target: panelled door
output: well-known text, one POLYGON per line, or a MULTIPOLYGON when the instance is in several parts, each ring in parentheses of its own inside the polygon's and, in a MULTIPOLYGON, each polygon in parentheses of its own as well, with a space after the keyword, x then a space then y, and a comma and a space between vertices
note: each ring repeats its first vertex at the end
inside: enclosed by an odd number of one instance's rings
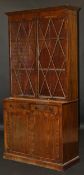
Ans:
POLYGON ((61 122, 62 118, 61 113, 61 105, 52 106, 45 104, 47 105, 39 104, 31 104, 33 103, 28 104, 28 102, 24 103, 26 102, 9 101, 7 104, 7 109, 5 106, 4 116, 5 114, 5 124, 6 132, 5 137, 6 147, 6 151, 11 152, 9 153, 14 152, 15 154, 19 153, 25 155, 23 156, 28 155, 29 157, 36 158, 42 160, 42 159, 47 160, 52 160, 53 162, 61 160, 61 151, 60 153, 61 147, 63 145, 60 144, 61 142, 60 138, 61 134, 60 130, 61 126, 61 122))

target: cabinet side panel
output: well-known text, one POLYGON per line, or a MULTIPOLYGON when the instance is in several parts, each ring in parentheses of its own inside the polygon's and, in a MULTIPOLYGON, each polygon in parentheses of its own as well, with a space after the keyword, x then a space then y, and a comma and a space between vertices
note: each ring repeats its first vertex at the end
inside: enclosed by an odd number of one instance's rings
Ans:
POLYGON ((78 102, 73 102, 63 105, 63 161, 66 162, 76 157, 77 155, 78 157, 78 151, 79 153, 78 146, 78 102))
POLYGON ((69 35, 69 53, 68 51, 70 62, 68 66, 70 66, 70 70, 69 81, 69 99, 74 99, 78 98, 78 33, 77 29, 78 31, 78 25, 77 27, 78 23, 77 12, 70 12, 69 15, 69 32, 70 30, 69 35))
POLYGON ((8 135, 10 135, 9 131, 9 127, 8 122, 9 118, 7 117, 7 113, 5 109, 4 110, 4 132, 5 130, 4 135, 4 148, 6 153, 7 151, 8 150, 10 146, 8 145, 10 145, 8 137, 8 135))

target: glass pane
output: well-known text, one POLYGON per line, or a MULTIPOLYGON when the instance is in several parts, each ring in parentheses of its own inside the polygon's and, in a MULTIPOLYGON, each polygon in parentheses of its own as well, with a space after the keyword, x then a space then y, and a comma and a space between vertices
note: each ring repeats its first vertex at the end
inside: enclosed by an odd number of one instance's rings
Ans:
POLYGON ((68 47, 67 43, 67 38, 66 21, 67 21, 65 17, 59 18, 51 18, 53 17, 49 18, 40 19, 38 25, 38 34, 39 52, 39 96, 50 97, 48 98, 58 97, 56 98, 61 97, 65 98, 67 94, 67 84, 66 79, 67 71, 66 67, 67 57, 67 47, 68 47))
POLYGON ((11 22, 10 25, 10 44, 11 48, 10 52, 11 60, 11 87, 12 95, 23 95, 21 96, 30 95, 35 96, 36 94, 36 89, 35 87, 37 83, 36 67, 36 37, 35 39, 36 31, 36 26, 35 21, 31 20, 30 21, 20 22, 11 22))

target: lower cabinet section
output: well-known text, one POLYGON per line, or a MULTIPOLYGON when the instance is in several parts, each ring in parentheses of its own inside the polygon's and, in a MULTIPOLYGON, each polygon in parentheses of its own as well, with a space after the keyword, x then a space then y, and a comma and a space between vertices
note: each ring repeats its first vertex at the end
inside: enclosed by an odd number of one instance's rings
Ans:
POLYGON ((78 154, 78 103, 76 102, 68 102, 68 103, 56 101, 52 102, 52 100, 34 100, 30 99, 14 98, 10 98, 5 100, 4 101, 4 139, 5 147, 4 158, 6 158, 23 162, 30 163, 38 165, 49 168, 63 170, 65 166, 66 167, 73 162, 77 161, 79 159, 78 154))

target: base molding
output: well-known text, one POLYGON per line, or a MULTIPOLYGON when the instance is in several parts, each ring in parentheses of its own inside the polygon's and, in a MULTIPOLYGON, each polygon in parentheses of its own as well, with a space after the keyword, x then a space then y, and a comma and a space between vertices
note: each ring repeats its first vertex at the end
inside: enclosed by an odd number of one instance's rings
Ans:
POLYGON ((79 162, 80 159, 79 156, 78 156, 63 164, 61 163, 56 163, 45 161, 40 160, 32 158, 29 158, 24 156, 11 153, 4 153, 3 156, 4 159, 7 159, 16 161, 20 162, 34 165, 42 167, 49 168, 54 170, 63 171, 70 167, 78 162, 79 162))

